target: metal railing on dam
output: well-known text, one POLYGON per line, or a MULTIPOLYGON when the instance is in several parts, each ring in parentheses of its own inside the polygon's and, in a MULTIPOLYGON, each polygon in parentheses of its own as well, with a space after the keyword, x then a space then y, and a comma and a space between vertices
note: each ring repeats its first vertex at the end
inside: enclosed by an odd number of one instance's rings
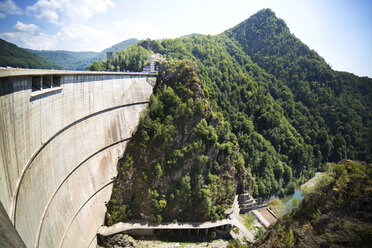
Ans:
POLYGON ((18 69, 0 69, 0 200, 17 231, 27 247, 96 247, 96 232, 104 222, 105 204, 110 198, 112 187, 112 180, 116 176, 118 159, 123 153, 128 141, 137 127, 140 115, 146 108, 156 80, 156 74, 149 73, 98 72, 18 69))

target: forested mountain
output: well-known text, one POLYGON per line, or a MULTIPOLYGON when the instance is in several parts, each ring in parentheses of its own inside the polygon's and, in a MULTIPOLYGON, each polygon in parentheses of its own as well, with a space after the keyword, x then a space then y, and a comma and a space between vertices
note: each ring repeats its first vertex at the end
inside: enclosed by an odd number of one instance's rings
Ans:
POLYGON ((319 247, 370 247, 372 240, 372 171, 371 164, 362 164, 351 161, 343 161, 342 163, 336 164, 329 164, 326 175, 324 175, 315 187, 307 190, 305 197, 299 205, 294 207, 290 213, 285 215, 273 226, 268 231, 264 236, 254 247, 266 248, 293 247, 304 247, 308 248, 319 247))
MULTIPOLYGON (((337 136, 342 144, 341 136, 346 140, 346 149, 341 149, 338 144, 334 144, 339 149, 331 154, 322 153, 323 157, 336 161, 346 157, 354 159, 371 160, 371 147, 371 142, 356 133, 371 134, 371 121, 371 98, 372 88, 371 79, 357 77, 351 74, 333 71, 323 59, 294 36, 290 32, 284 21, 277 18, 271 10, 267 9, 260 12, 241 24, 227 31, 226 34, 237 41, 244 52, 250 56, 252 60, 267 72, 275 76, 278 81, 289 87, 295 97, 295 101, 300 103, 307 108, 314 117, 320 116, 332 136, 337 136)), ((303 137, 309 136, 311 131, 322 126, 321 122, 316 123, 308 123, 306 129, 301 132, 303 137)), ((288 116, 292 119, 291 123, 297 129, 301 129, 297 116, 290 116, 291 110, 283 106, 288 116)), ((271 87, 270 92, 275 99, 283 99, 279 87, 271 87)), ((321 142, 316 142, 321 146, 321 142)))
POLYGON ((98 53, 96 52, 77 52, 58 50, 52 51, 54 50, 37 50, 25 49, 28 51, 34 54, 44 58, 55 63, 61 64, 70 70, 74 70, 78 67, 82 65, 80 64, 86 63, 98 55, 98 53))
POLYGON ((106 61, 98 62, 97 60, 92 63, 92 65, 88 66, 86 70, 95 71, 105 70, 110 71, 128 71, 126 70, 132 71, 139 72, 143 71, 144 66, 148 64, 150 56, 150 52, 141 46, 137 46, 133 45, 135 46, 130 46, 126 49, 116 53, 109 57, 106 61))
MULTIPOLYGON (((243 163, 250 182, 236 189, 249 191, 255 196, 266 196, 276 193, 283 194, 290 193, 297 184, 311 177, 318 170, 324 170, 327 162, 337 162, 344 158, 371 161, 372 80, 368 78, 361 78, 349 73, 334 71, 318 54, 311 50, 291 33, 283 20, 277 18, 271 10, 264 9, 240 24, 216 36, 202 35, 176 39, 167 39, 160 41, 141 41, 135 46, 141 46, 149 51, 162 54, 168 61, 179 60, 190 60, 196 64, 199 76, 204 85, 205 100, 216 115, 221 117, 226 128, 231 131, 230 137, 236 137, 237 146, 227 151, 238 151, 242 156, 239 163, 243 163)), ((162 213, 158 208, 150 206, 147 210, 154 216, 162 213)), ((172 197, 165 192, 156 192, 166 200, 172 197)), ((128 149, 128 154, 136 154, 140 147, 128 149)), ((162 123, 169 119, 177 118, 170 112, 168 118, 158 120, 162 123)), ((149 192, 143 191, 144 199, 152 199, 149 192)), ((148 135, 147 144, 152 144, 154 136, 148 135)), ((161 170, 166 171, 166 162, 159 164, 161 170)), ((184 204, 182 211, 191 210, 190 205, 184 204)), ((213 186, 204 183, 203 177, 200 182, 208 189, 213 186)), ((177 190, 182 190, 182 184, 176 184, 177 190)), ((134 173, 131 177, 139 177, 142 175, 134 173)), ((166 157, 170 162, 174 159, 166 157)), ((236 161, 231 163, 235 166, 236 161)))
POLYGON ((106 54, 107 56, 107 52, 119 52, 125 49, 131 45, 132 45, 139 41, 138 40, 134 38, 132 38, 121 42, 114 45, 109 48, 107 48, 98 54, 94 59, 100 61, 102 61, 107 59, 106 54))
POLYGON ((8 66, 13 67, 27 68, 48 69, 65 69, 65 67, 61 65, 49 62, 49 61, 43 58, 33 54, 15 45, 4 40, 0 39, 0 66, 4 67, 8 66))
POLYGON ((237 187, 248 188, 251 181, 251 176, 245 167, 243 157, 238 151, 237 137, 231 131, 230 125, 224 121, 222 116, 214 112, 205 96, 206 92, 201 81, 195 64, 189 61, 176 61, 163 64, 160 68, 154 93, 150 99, 150 107, 145 117, 141 118, 137 131, 132 138, 121 164, 113 195, 108 207, 107 224, 145 216, 156 222, 169 221, 200 221, 224 218, 224 212, 232 203, 237 187))
POLYGON ((57 50, 59 51, 43 50, 37 50, 25 49, 34 54, 44 58, 51 62, 60 64, 64 66, 70 70, 86 70, 86 68, 96 60, 98 61, 102 61, 107 59, 107 52, 118 52, 137 42, 137 39, 132 38, 121 42, 114 45, 109 48, 107 48, 99 53, 95 52, 79 52, 65 51, 57 50))

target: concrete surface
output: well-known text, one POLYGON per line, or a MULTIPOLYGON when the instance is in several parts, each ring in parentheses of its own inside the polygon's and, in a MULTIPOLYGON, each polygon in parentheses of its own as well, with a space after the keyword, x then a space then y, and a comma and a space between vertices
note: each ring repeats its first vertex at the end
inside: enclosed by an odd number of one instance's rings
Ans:
POLYGON ((97 230, 103 223, 106 203, 110 198, 112 187, 111 183, 117 172, 117 163, 138 123, 141 113, 145 110, 156 79, 154 74, 134 73, 73 72, 49 70, 0 69, 0 200, 19 234, 27 247, 95 247, 97 230), (32 91, 32 78, 36 75, 60 75, 61 86, 32 91))
POLYGON ((277 218, 273 215, 271 211, 268 210, 268 208, 264 208, 266 209, 257 210, 265 219, 270 225, 276 222, 277 220, 277 218))
POLYGON ((256 216, 265 228, 268 228, 270 226, 270 222, 265 219, 258 210, 252 210, 251 212, 256 216))

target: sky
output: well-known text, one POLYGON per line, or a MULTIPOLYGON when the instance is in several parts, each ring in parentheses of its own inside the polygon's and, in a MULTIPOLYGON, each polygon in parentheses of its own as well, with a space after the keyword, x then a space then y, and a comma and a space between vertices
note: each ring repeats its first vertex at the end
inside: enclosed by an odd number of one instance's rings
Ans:
POLYGON ((372 0, 366 0, 190 0, 42 0, 0 0, 0 38, 24 48, 41 50, 100 51, 117 43, 130 38, 144 39, 149 38, 153 39, 174 38, 193 33, 216 35, 238 24, 263 8, 271 8, 277 16, 285 21, 292 33, 320 55, 336 70, 352 72, 357 75, 372 77, 372 0))

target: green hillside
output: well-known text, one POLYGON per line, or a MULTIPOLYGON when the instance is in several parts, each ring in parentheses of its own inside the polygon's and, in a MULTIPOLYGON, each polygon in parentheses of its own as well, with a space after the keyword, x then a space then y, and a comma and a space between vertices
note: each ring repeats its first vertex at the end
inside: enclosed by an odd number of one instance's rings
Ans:
POLYGON ((42 69, 65 69, 65 67, 61 65, 54 63, 50 62, 43 58, 33 54, 15 45, 4 40, 0 39, 0 66, 3 67, 9 66, 12 67, 42 69))
POLYGON ((98 54, 95 58, 97 60, 102 61, 107 59, 106 57, 106 53, 109 52, 117 52, 121 51, 125 49, 129 46, 134 44, 139 41, 138 40, 134 38, 133 38, 126 40, 116 44, 112 46, 111 47, 104 50, 98 54))
POLYGON ((238 153, 237 137, 231 133, 231 128, 218 113, 214 112, 205 97, 205 91, 199 77, 195 64, 189 61, 176 61, 164 64, 160 69, 155 90, 150 99, 150 107, 145 117, 141 118, 137 131, 132 138, 119 170, 118 180, 108 208, 109 216, 106 223, 111 224, 132 218, 141 218, 141 215, 147 215, 155 222, 168 221, 199 221, 224 218, 224 212, 231 204, 238 186, 243 187, 249 187, 251 176, 244 166, 244 161, 242 155, 238 153))
POLYGON ((135 44, 138 40, 134 38, 132 38, 116 44, 102 51, 92 58, 86 61, 85 61, 76 67, 75 69, 80 70, 86 70, 86 68, 96 60, 99 61, 103 61, 107 59, 107 52, 117 52, 121 51, 126 48, 133 44, 135 44))
POLYGON ((25 49, 32 53, 55 63, 61 64, 70 70, 74 70, 75 69, 83 63, 85 63, 93 58, 99 54, 96 52, 77 52, 58 50, 59 51, 45 50, 37 50, 25 49))
POLYGON ((76 52, 59 50, 55 51, 49 50, 36 50, 26 49, 26 50, 47 60, 64 66, 65 67, 70 70, 86 70, 86 68, 96 60, 101 61, 106 60, 106 56, 107 52, 118 52, 135 43, 139 40, 136 39, 129 39, 116 44, 111 47, 106 49, 99 53, 90 51, 86 52, 76 52))
POLYGON ((372 208, 372 164, 362 164, 351 161, 343 161, 342 163, 336 164, 329 164, 327 172, 313 189, 307 190, 305 197, 301 203, 269 229, 265 236, 254 245, 254 247, 266 248, 289 247, 366 247, 370 247, 372 240, 372 220, 371 216, 372 208))
MULTIPOLYGON (((230 177, 242 176, 231 185, 238 193, 244 190, 256 196, 264 197, 277 193, 281 195, 291 193, 298 184, 313 176, 316 171, 325 170, 327 162, 337 162, 345 158, 371 162, 372 79, 362 78, 349 73, 334 71, 318 54, 311 50, 291 33, 283 20, 277 18, 271 10, 264 9, 240 24, 216 36, 204 35, 158 41, 141 41, 137 45, 161 54, 169 61, 180 60, 191 60, 197 67, 197 74, 204 86, 204 96, 199 96, 224 124, 225 130, 235 146, 224 146, 216 144, 217 150, 227 156, 237 150, 241 156, 238 160, 229 162, 232 168, 240 168, 240 164, 244 164, 244 171, 248 173, 242 175, 232 173, 230 177)), ((158 186, 172 184, 180 193, 187 185, 181 183, 181 179, 200 165, 204 168, 190 181, 213 193, 214 187, 208 176, 211 156, 209 152, 200 152, 209 157, 199 165, 197 161, 179 160, 171 156, 154 156, 141 163, 141 166, 156 166, 150 163, 159 159, 159 170, 166 171, 169 164, 180 163, 180 167, 187 168, 180 172, 180 177, 169 179, 165 173, 142 189, 135 189, 137 194, 141 194, 141 202, 156 202, 145 209, 146 214, 153 216, 164 215, 163 209, 158 207, 156 201, 163 200, 171 203, 175 196, 169 189, 158 186)), ((224 205, 222 199, 229 198, 229 194, 221 193, 221 195, 212 195, 212 205, 191 218, 211 219, 219 218, 224 205)), ((120 211, 136 213, 138 205, 134 206, 120 196, 122 189, 118 181, 115 197, 121 201, 110 204, 115 208, 116 221, 127 219, 129 215, 119 215, 120 211)), ((179 215, 171 215, 176 219, 188 219, 180 213, 195 211, 192 204, 184 204, 171 211, 179 211, 179 215)), ((162 125, 174 122, 180 107, 175 106, 176 112, 167 113, 166 118, 157 120, 162 125)), ((143 181, 141 170, 134 170, 130 176, 131 180, 143 181)), ((133 156, 141 152, 141 146, 136 145, 127 151, 127 156, 133 156)), ((145 147, 155 143, 156 135, 148 135, 144 142, 145 147)), ((199 196, 189 194, 189 201, 196 202, 199 196)), ((170 146, 174 143, 175 135, 166 140, 170 146)), ((200 147, 208 147, 208 141, 201 140, 200 147)), ((218 136, 218 142, 223 142, 225 136, 218 136)), ((119 181, 130 183, 124 176, 119 181)), ((127 157, 122 162, 122 166, 129 162, 127 157)), ((211 173, 218 180, 223 176, 211 173)), ((177 75, 182 83, 183 74, 177 75)), ((150 102, 150 115, 154 103, 150 102)), ((185 83, 183 91, 189 90, 185 83)), ((155 124, 155 133, 159 132, 155 124)), ((118 64, 123 63, 118 57, 118 64)), ((177 155, 184 156, 184 151, 177 155)), ((143 132, 140 127, 137 132, 143 132)))

